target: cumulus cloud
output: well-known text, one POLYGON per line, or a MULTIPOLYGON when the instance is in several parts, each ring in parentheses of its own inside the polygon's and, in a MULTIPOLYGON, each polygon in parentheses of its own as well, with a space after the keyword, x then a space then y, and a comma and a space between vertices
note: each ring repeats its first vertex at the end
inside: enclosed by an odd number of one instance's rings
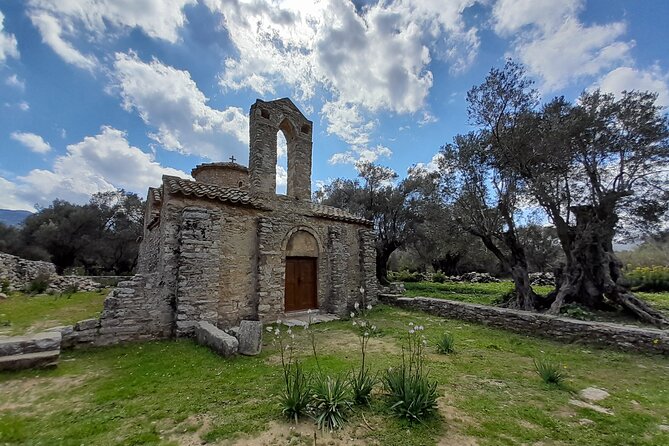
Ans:
MULTIPOLYGON (((78 203, 86 202, 94 193, 122 188, 141 194, 145 193, 148 187, 158 185, 163 174, 174 175, 189 178, 187 174, 179 170, 164 167, 152 159, 152 156, 129 144, 123 131, 104 125, 98 135, 85 137, 82 141, 68 146, 65 154, 56 158, 51 169, 33 169, 27 175, 18 177, 16 181, 10 185, 0 183, 0 187, 13 193, 10 199, 17 203, 37 203, 45 205, 58 198, 78 203)), ((0 207, 4 207, 8 199, 0 196, 0 207)))
POLYGON ((465 26, 461 13, 476 0, 438 1, 398 0, 373 4, 358 9, 350 0, 328 0, 317 2, 286 1, 278 5, 270 1, 230 2, 219 0, 205 0, 206 6, 222 15, 222 23, 239 55, 226 60, 224 70, 220 76, 220 84, 225 90, 251 89, 263 95, 274 94, 280 85, 288 85, 299 100, 308 101, 313 98, 317 89, 323 89, 327 95, 321 114, 328 122, 327 131, 358 147, 367 145, 375 125, 372 115, 384 111, 396 113, 413 113, 422 109, 433 83, 433 76, 428 66, 434 57, 449 62, 452 71, 461 71, 471 64, 478 50, 479 40, 476 28, 465 26))
POLYGON ((20 90, 25 90, 25 81, 19 79, 17 75, 13 74, 14 75, 8 76, 5 80, 5 84, 8 86, 16 88, 20 90))
POLYGON ((248 156, 248 118, 241 108, 229 107, 224 110, 218 110, 207 105, 208 100, 191 78, 189 72, 166 65, 155 59, 147 63, 139 59, 137 55, 132 53, 116 53, 114 65, 114 77, 123 102, 123 106, 127 111, 135 110, 146 124, 156 129, 149 136, 166 149, 205 157, 216 160, 223 159, 224 155, 232 154, 241 159, 248 156))
POLYGON ((36 153, 44 154, 49 152, 52 148, 48 143, 44 141, 42 137, 33 133, 25 132, 14 132, 10 134, 11 138, 17 141, 26 147, 30 150, 36 153))
POLYGON ((663 73, 657 65, 648 70, 637 69, 630 67, 619 67, 609 72, 595 83, 595 87, 599 87, 603 91, 619 95, 624 91, 630 91, 635 90, 656 92, 658 95, 657 104, 663 107, 669 107, 669 73, 663 73))
POLYGON ((20 196, 22 195, 14 183, 0 176, 0 208, 5 209, 34 211, 35 209, 34 204, 29 201, 24 197, 20 196))
POLYGON ((626 25, 623 21, 599 25, 587 25, 579 20, 578 14, 583 8, 583 0, 568 0, 560 3, 550 0, 499 0, 493 8, 494 31, 503 36, 517 35, 513 41, 513 53, 527 66, 529 71, 541 79, 541 88, 545 91, 553 91, 563 87, 581 78, 595 76, 629 59, 634 42, 621 40, 626 32, 626 25))
POLYGON ((72 41, 84 34, 89 40, 100 40, 111 35, 135 28, 139 28, 151 38, 164 40, 173 43, 179 39, 179 30, 186 22, 184 11, 185 6, 196 4, 195 0, 30 0, 28 15, 39 31, 43 41, 48 45, 64 60, 81 68, 91 70, 97 65, 94 56, 85 56, 73 46, 72 41))
POLYGON ((17 58, 19 57, 19 54, 17 41, 14 35, 4 32, 4 15, 0 10, 0 63, 3 63, 8 57, 17 58))
POLYGON ((353 147, 348 151, 340 153, 335 153, 329 160, 329 164, 356 164, 360 162, 374 162, 383 157, 389 157, 392 155, 392 151, 387 147, 380 144, 374 147, 353 147))

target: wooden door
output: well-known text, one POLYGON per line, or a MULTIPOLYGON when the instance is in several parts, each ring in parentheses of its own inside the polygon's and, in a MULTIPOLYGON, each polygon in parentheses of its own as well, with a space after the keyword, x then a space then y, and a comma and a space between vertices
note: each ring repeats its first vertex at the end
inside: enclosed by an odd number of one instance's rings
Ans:
POLYGON ((285 287, 285 311, 297 311, 317 308, 317 259, 312 257, 286 257, 286 264, 285 287))

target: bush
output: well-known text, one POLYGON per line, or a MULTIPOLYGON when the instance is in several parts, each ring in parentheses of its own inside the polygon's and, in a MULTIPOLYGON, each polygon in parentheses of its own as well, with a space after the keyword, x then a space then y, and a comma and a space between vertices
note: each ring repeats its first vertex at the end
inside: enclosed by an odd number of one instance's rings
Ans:
POLYGON ((410 282, 420 282, 423 278, 420 272, 410 272, 405 270, 403 271, 389 273, 389 278, 391 281, 410 282))
POLYGON ((440 338, 437 343, 437 349, 438 353, 443 354, 449 354, 455 352, 454 345, 455 342, 452 334, 445 332, 440 338))
POLYGON ((10 283, 8 279, 4 279, 1 283, 1 287, 0 291, 5 294, 8 294, 10 291, 10 283))
POLYGON ((423 347, 427 344, 423 336, 418 334, 423 330, 422 326, 415 327, 410 323, 407 350, 402 352, 402 365, 396 369, 390 368, 385 372, 382 380, 384 388, 388 396, 391 410, 401 417, 412 421, 421 421, 434 413, 437 405, 437 382, 430 380, 427 373, 424 369, 423 347))
POLYGON ((40 294, 44 293, 47 289, 50 283, 50 277, 45 274, 40 274, 32 280, 29 284, 26 291, 30 294, 40 294))
POLYGON ((435 272, 432 276, 432 281, 438 283, 444 283, 446 280, 446 276, 444 273, 440 272, 435 272))
POLYGON ((548 360, 542 359, 536 360, 535 358, 534 363, 536 373, 540 376, 544 383, 549 384, 559 385, 564 381, 565 377, 560 369, 559 364, 554 363, 548 360))
POLYGON ((633 269, 625 274, 625 277, 631 287, 636 291, 656 292, 669 291, 669 266, 655 266, 651 267, 638 267, 633 269))
POLYGON ((368 369, 361 369, 357 372, 352 372, 349 382, 352 392, 353 402, 358 405, 368 405, 371 400, 371 393, 377 380, 376 376, 372 375, 368 369))
POLYGON ((312 390, 312 398, 311 405, 319 429, 327 429, 331 430, 340 429, 346 420, 347 412, 352 408, 352 403, 349 384, 344 376, 336 375, 335 377, 329 376, 324 376, 319 374, 315 380, 312 390))

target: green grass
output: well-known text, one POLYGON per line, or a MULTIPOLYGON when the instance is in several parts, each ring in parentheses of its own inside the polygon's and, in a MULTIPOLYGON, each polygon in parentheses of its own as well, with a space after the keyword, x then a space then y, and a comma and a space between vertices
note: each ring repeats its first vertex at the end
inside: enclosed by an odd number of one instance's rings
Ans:
MULTIPOLYGON (((369 341, 367 361, 374 373, 400 364, 401 345, 410 321, 424 326, 428 344, 427 366, 432 379, 438 380, 439 415, 423 423, 411 424, 395 419, 376 386, 370 408, 356 408, 346 424, 339 443, 322 441, 317 444, 347 444, 352 442, 391 445, 471 444, 488 445, 552 444, 571 445, 669 445, 669 433, 660 431, 659 424, 669 424, 669 359, 610 351, 576 345, 566 345, 457 321, 451 321, 421 313, 380 306, 371 312, 369 320, 378 326, 380 334, 369 341), (605 389, 612 395, 598 404, 612 411, 615 415, 605 415, 568 404, 570 399, 579 398, 574 392, 589 386, 605 389), (535 371, 533 359, 539 356, 547 357, 564 367, 565 382, 563 387, 545 385, 535 371), (437 355, 435 344, 442 333, 451 332, 459 341, 456 355, 437 355)), ((52 445, 179 444, 194 439, 225 444, 240 436, 252 438, 270 429, 285 428, 275 444, 313 444, 314 423, 309 421, 290 433, 277 399, 283 378, 277 349, 266 341, 261 356, 224 359, 186 339, 63 353, 58 369, 0 373, 0 444, 52 445)), ((345 373, 359 364, 356 332, 347 320, 314 326, 321 367, 331 373, 345 373)), ((306 371, 316 371, 307 334, 297 329, 296 343, 306 371)))
MULTIPOLYGON (((504 281, 497 283, 475 283, 457 282, 435 283, 429 282, 405 283, 406 292, 405 295, 411 297, 433 297, 487 305, 493 304, 495 300, 514 289, 513 283, 509 281, 504 281)), ((550 286, 538 286, 533 288, 537 293, 545 295, 554 288, 550 286)))
POLYGON ((6 299, 0 300, 0 335, 19 335, 28 332, 34 332, 60 325, 68 325, 87 318, 97 317, 102 309, 102 303, 107 293, 105 290, 100 292, 80 292, 69 295, 41 295, 31 296, 21 293, 13 293, 6 299))
POLYGON ((645 300, 658 309, 664 312, 669 315, 669 292, 648 293, 646 292, 639 292, 634 294, 645 300))

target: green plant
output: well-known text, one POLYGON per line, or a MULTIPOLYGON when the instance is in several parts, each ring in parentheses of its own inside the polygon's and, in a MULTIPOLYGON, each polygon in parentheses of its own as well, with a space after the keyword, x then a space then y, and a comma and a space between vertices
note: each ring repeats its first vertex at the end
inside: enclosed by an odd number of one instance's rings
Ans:
POLYGON ((443 354, 449 354, 455 351, 454 347, 455 341, 453 335, 447 332, 444 332, 437 342, 437 349, 438 353, 443 354))
POLYGON ((565 377, 560 368, 559 364, 558 364, 546 359, 535 359, 534 362, 535 370, 536 372, 546 384, 550 384, 559 385, 564 381, 565 377))
POLYGON ((654 292, 669 291, 669 266, 654 266, 650 267, 638 267, 633 269, 625 274, 625 277, 629 284, 635 291, 654 292))
POLYGON ((8 279, 3 279, 0 286, 1 288, 1 292, 5 294, 8 294, 10 291, 10 283, 8 279))
MULTIPOLYGON (((367 345, 371 336, 376 332, 377 327, 370 322, 367 318, 367 312, 372 310, 372 305, 364 305, 364 299, 363 304, 355 303, 354 310, 350 315, 352 320, 352 324, 357 332, 359 341, 361 356, 361 363, 358 371, 353 370, 349 382, 352 390, 354 403, 360 405, 365 405, 370 403, 372 390, 377 381, 376 375, 373 375, 366 366, 366 355, 367 345)), ((359 290, 364 298, 364 287, 359 290)))
POLYGON ((302 369, 302 367, 298 360, 294 358, 293 352, 294 348, 293 343, 294 335, 290 328, 283 333, 279 327, 281 321, 277 321, 277 327, 273 328, 269 325, 266 329, 274 334, 273 343, 279 348, 281 359, 281 363, 283 371, 284 385, 283 391, 279 396, 279 402, 282 408, 282 413, 287 417, 297 422, 299 418, 307 414, 310 400, 309 391, 309 386, 310 378, 302 369), (287 336, 286 340, 283 336, 287 336))
POLYGON ((418 272, 411 272, 404 270, 402 271, 390 273, 388 278, 392 281, 409 282, 419 282, 423 279, 422 275, 418 272))
POLYGON ((424 370, 424 359, 423 350, 426 343, 423 335, 418 334, 424 328, 410 323, 407 347, 402 346, 402 363, 400 367, 388 369, 384 374, 382 381, 385 390, 388 396, 391 410, 401 417, 411 421, 421 421, 430 416, 435 412, 437 405, 437 382, 429 379, 428 373, 424 370))
POLYGON ((432 282, 439 283, 444 283, 446 280, 446 275, 443 273, 439 271, 436 271, 432 276, 432 282))
POLYGON ((43 294, 47 289, 50 283, 50 279, 49 275, 45 274, 39 274, 32 280, 30 282, 27 288, 28 293, 33 294, 43 294))
POLYGON ((577 304, 567 304, 562 307, 560 312, 566 316, 576 319, 583 320, 593 320, 594 316, 591 312, 581 306, 577 304))
POLYGON ((346 420, 347 412, 351 409, 353 402, 351 399, 350 388, 349 384, 345 377, 340 375, 330 376, 318 375, 314 382, 312 389, 311 408, 314 414, 318 428, 333 430, 340 429, 346 420))

